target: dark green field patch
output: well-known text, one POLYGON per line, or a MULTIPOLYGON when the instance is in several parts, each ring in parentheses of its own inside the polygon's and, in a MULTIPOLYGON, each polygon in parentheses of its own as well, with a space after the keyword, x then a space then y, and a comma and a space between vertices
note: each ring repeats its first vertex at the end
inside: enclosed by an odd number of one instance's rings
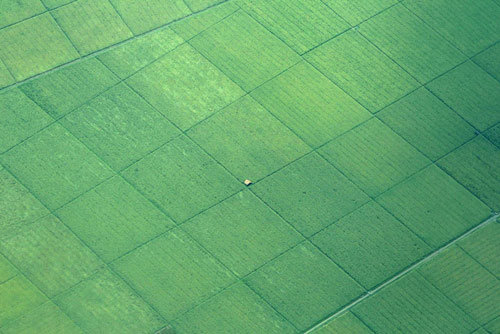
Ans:
POLYGON ((14 1, 3 1, 0 5, 0 29, 6 26, 28 18, 37 14, 39 14, 45 11, 45 8, 42 3, 38 0, 18 0, 14 1))
POLYGON ((54 124, 29 139, 1 156, 2 163, 18 178, 45 204, 52 210, 64 204, 112 175, 111 170, 96 156, 91 152, 60 125, 54 124))
POLYGON ((175 333, 180 334, 190 334, 194 333, 213 334, 229 333, 248 334, 264 333, 269 334, 289 334, 296 333, 295 329, 263 300, 244 284, 240 282, 235 284, 205 303, 185 314, 174 322, 175 333))
POLYGON ((487 139, 499 148, 500 148, 500 123, 498 123, 498 124, 491 128, 483 134, 487 139))
POLYGON ((104 261, 109 262, 158 235, 175 226, 175 224, 158 209, 141 195, 120 177, 114 177, 56 211, 61 220, 70 227, 72 231, 95 251, 104 261))
POLYGON ((380 121, 376 119, 372 119, 329 143, 318 151, 328 159, 332 164, 346 175, 350 180, 372 196, 378 195, 411 175, 426 166, 430 161, 380 121))
POLYGON ((44 127, 52 121, 52 118, 17 88, 0 93, 0 106, 2 106, 2 111, 0 114, 0 152, 4 152, 44 127))
POLYGON ((348 312, 336 318, 335 319, 323 326, 313 331, 312 333, 317 334, 375 334, 365 325, 351 312, 348 312))
POLYGON ((200 247, 186 234, 178 229, 176 229, 144 245, 114 262, 112 265, 133 288, 147 301, 153 305, 163 317, 170 321, 207 299, 222 289, 230 285, 235 279, 233 275, 200 247))
POLYGON ((431 251, 432 249, 375 202, 371 202, 333 224, 313 237, 312 241, 324 252, 366 288, 370 289, 396 274, 418 260, 431 251))
POLYGON ((438 161, 438 165, 450 174, 454 178, 482 200, 494 210, 499 212, 500 208, 500 149, 483 137, 477 137, 442 159, 438 161))
POLYGON ((376 116, 380 119, 392 129, 429 158, 434 161, 445 155, 474 137, 475 129, 425 88, 421 88, 379 112, 376 116))
POLYGON ((483 131, 500 121, 500 83, 481 69, 480 67, 471 62, 467 62, 428 84, 427 87, 467 121, 481 131, 483 131))
POLYGON ((78 50, 80 54, 85 55, 132 37, 132 33, 122 20, 119 15, 114 9, 108 0, 79 0, 60 8, 54 10, 52 14, 61 28, 78 50))
POLYGON ((324 2, 344 19, 352 25, 356 25, 361 22, 373 16, 398 2, 397 0, 324 0, 324 2))
POLYGON ((491 223, 487 226, 482 228, 461 241, 457 244, 468 253, 472 257, 482 265, 499 279, 500 279, 500 261, 498 261, 498 254, 500 254, 500 243, 498 242, 500 239, 500 223, 491 223))
POLYGON ((46 13, 0 30, 0 57, 17 81, 19 81, 51 69, 57 66, 75 59, 79 55, 52 18, 50 14, 46 13))
POLYGON ((364 290, 332 261, 308 242, 304 242, 267 264, 245 279, 249 286, 267 301, 301 331, 306 329, 362 294, 364 290))
POLYGON ((300 57, 253 19, 242 11, 238 11, 220 22, 211 27, 192 39, 189 43, 218 67, 230 78, 248 92, 299 61, 300 57))
POLYGON ((157 109, 161 112, 171 121, 184 131, 213 113, 221 109, 244 94, 242 90, 189 45, 183 45, 129 78, 127 82, 157 109))
POLYGON ((237 275, 242 277, 300 242, 304 239, 284 221, 250 192, 245 190, 210 209, 198 215, 181 226, 205 247, 212 254, 237 275))
POLYGON ((234 175, 243 182, 246 178, 255 182, 259 180, 308 152, 310 148, 298 137, 274 117, 250 96, 245 96, 213 116, 194 127, 187 134, 213 157, 230 171, 234 175))
POLYGON ((125 84, 122 83, 105 92, 62 119, 60 123, 116 171, 123 169, 181 133, 178 129, 125 84))
POLYGON ((487 49, 473 58, 473 61, 481 67, 487 72, 498 80, 500 81, 500 43, 499 43, 487 49))
POLYGON ((320 146, 327 141, 349 130, 360 123, 368 119, 371 115, 368 111, 309 64, 305 62, 301 62, 252 92, 252 96, 267 108, 270 112, 301 137, 305 142, 314 147, 320 146))
POLYGON ((315 153, 300 159, 252 186, 254 192, 279 214, 299 231, 308 237, 369 201, 369 197, 360 190, 348 180, 336 169, 315 153))
POLYGON ((378 197, 376 201, 398 218, 404 224, 431 246, 436 248, 444 244, 478 224, 490 215, 491 210, 474 196, 439 168, 432 165, 378 197))
POLYGON ((56 118, 60 118, 107 89, 119 82, 118 78, 94 58, 91 58, 63 68, 59 70, 23 84, 20 88, 24 93, 34 101, 50 115, 56 118))

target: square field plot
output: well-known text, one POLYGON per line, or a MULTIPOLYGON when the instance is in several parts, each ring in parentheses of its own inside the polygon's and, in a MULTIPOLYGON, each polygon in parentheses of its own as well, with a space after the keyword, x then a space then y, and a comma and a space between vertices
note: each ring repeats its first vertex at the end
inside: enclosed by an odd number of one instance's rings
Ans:
POLYGON ((349 28, 349 25, 320 0, 310 0, 305 2, 300 0, 240 0, 241 7, 270 31, 298 53, 301 54, 336 35, 349 28))
POLYGON ((372 112, 376 112, 410 92, 418 87, 418 82, 414 79, 361 35, 354 31, 349 31, 319 47, 306 55, 308 61, 361 104, 372 112))
POLYGON ((194 49, 187 44, 181 46, 131 77, 126 81, 135 90, 171 121, 183 130, 185 130, 234 101, 244 94, 242 90, 194 49))
POLYGON ((172 50, 185 41, 171 29, 167 27, 122 44, 98 55, 97 58, 108 68, 119 77, 123 80, 172 50))
POLYGON ((349 130, 360 123, 368 119, 371 115, 368 111, 308 63, 301 62, 253 91, 251 95, 275 116, 299 136, 308 144, 314 147, 320 146, 327 141, 349 130))
POLYGON ((57 219, 53 216, 47 216, 28 226, 15 236, 0 243, 0 248, 3 254, 49 297, 53 296, 73 286, 91 275, 102 264, 92 252, 68 229, 57 219))
POLYGON ((439 247, 477 225, 489 216, 491 212, 489 208, 439 168, 433 165, 418 173, 377 198, 378 202, 427 243, 434 248, 439 247))
POLYGON ((495 211, 500 211, 500 149, 483 137, 478 137, 437 162, 440 167, 441 167, 466 188, 482 200, 495 211))
POLYGON ((500 121, 500 83, 481 69, 480 67, 471 62, 467 62, 428 84, 426 87, 440 98, 461 116, 479 130, 483 131, 500 121))
POLYGON ((230 78, 248 92, 299 61, 300 57, 287 46, 253 19, 242 11, 238 11, 222 21, 216 24, 192 39, 190 43, 219 68, 230 78))
POLYGON ((321 148, 319 152, 323 155, 337 168, 344 173, 347 177, 370 195, 375 196, 381 193, 410 176, 431 162, 378 119, 377 119, 373 119, 339 137, 321 148))
POLYGON ((70 112, 112 86, 118 83, 118 78, 99 62, 94 57, 89 59, 81 61, 47 74, 39 78, 27 82, 19 87, 23 92, 51 116, 58 119, 70 112))
POLYGON ((327 257, 308 242, 305 242, 295 247, 250 275, 245 280, 249 286, 301 331, 306 329, 333 313, 363 293, 363 289, 343 271, 327 257))
POLYGON ((151 333, 165 325, 160 316, 154 311, 122 280, 108 270, 102 270, 92 277, 84 281, 65 293, 56 297, 54 301, 62 310, 66 314, 86 333, 132 334, 143 333, 151 333))
POLYGON ((2 328, 2 334, 30 334, 34 333, 41 334, 59 333, 70 334, 83 334, 82 330, 66 315, 54 304, 52 302, 48 302, 30 312, 23 314, 23 316, 10 323, 2 328))
POLYGON ((0 29, 8 25, 21 21, 38 14, 42 13, 46 10, 44 6, 40 0, 18 0, 16 1, 3 1, 0 5, 0 29))
POLYGON ((0 57, 18 82, 22 80, 53 68, 57 66, 75 59, 79 55, 60 29, 50 15, 46 13, 41 15, 0 30, 0 57))
POLYGON ((62 119, 60 123, 94 152, 104 161, 116 171, 125 168, 168 141, 180 133, 178 129, 125 84, 121 83, 100 95, 62 119))
POLYGON ((194 127, 186 134, 207 151, 213 157, 224 166, 241 181, 248 179, 255 181, 259 180, 310 151, 309 147, 291 131, 275 118, 250 96, 245 96, 218 113, 194 127))
POLYGON ((79 0, 57 9, 51 13, 61 28, 66 34, 81 55, 85 55, 132 37, 132 33, 120 17, 108 0, 79 0))
POLYGON ((395 275, 430 252, 431 248, 375 202, 371 202, 333 224, 313 237, 312 241, 324 252, 366 288, 370 289, 395 275))
POLYGON ((0 153, 4 152, 49 124, 53 121, 51 117, 17 88, 16 88, 11 90, 0 93, 0 105, 2 108, 0 115, 0 153))
POLYGON ((173 222, 118 175, 107 181, 73 201, 69 203, 57 211, 57 216, 80 238, 105 261, 109 262, 149 240, 175 226, 173 222))
POLYGON ((460 248, 456 246, 453 246, 423 265, 418 270, 428 281, 439 289, 444 294, 481 325, 483 325, 497 317, 500 313, 500 281, 472 258, 460 248))
POLYGON ((172 320, 210 297, 222 289, 228 286, 235 280, 234 276, 186 234, 178 229, 159 237, 144 245, 114 262, 112 265, 128 283, 168 321, 172 320))
POLYGON ((500 81, 500 43, 499 43, 487 49, 473 58, 473 61, 477 64, 487 72, 498 80, 500 81))
POLYGON ((362 21, 369 19, 371 17, 397 3, 398 3, 398 0, 324 0, 324 2, 344 19, 352 25, 356 25, 362 21))
POLYGON ((296 161, 283 169, 252 186, 253 191, 272 208, 299 231, 307 236, 314 234, 343 216, 353 211, 369 200, 368 196, 366 195, 347 179, 336 169, 318 155, 314 153, 296 161))
POLYGON ((263 300, 244 284, 239 282, 229 288, 198 307, 188 312, 179 318, 172 324, 176 334, 190 334, 194 333, 213 334, 229 333, 248 334, 264 333, 269 334, 289 334, 296 333, 295 329, 263 300))
POLYGON ((375 334, 371 330, 356 317, 352 312, 348 311, 348 312, 341 315, 335 318, 331 321, 325 325, 317 329, 312 332, 314 334, 375 334))
POLYGON ((445 155, 474 137, 474 128, 465 121, 456 113, 447 106, 425 88, 421 88, 379 112, 376 116, 380 119, 393 130, 433 161, 434 161, 445 155))
POLYGON ((139 34, 168 23, 172 21, 183 17, 190 14, 191 12, 183 0, 175 0, 166 2, 162 0, 134 1, 126 0, 110 0, 114 7, 134 34, 139 34))
POLYGON ((500 279, 500 263, 498 260, 498 254, 500 254, 500 243, 497 241, 500 240, 500 221, 487 225, 461 241, 457 244, 477 261, 498 278, 500 279))
POLYGON ((447 0, 410 0, 403 2, 407 7, 448 40, 455 45, 468 56, 472 56, 488 47, 499 40, 500 30, 500 6, 492 0, 484 0, 480 1, 472 0, 459 0, 452 3, 447 0))
POLYGON ((3 212, 0 216, 0 239, 6 238, 17 233, 22 226, 32 222, 41 217, 48 214, 49 210, 40 203, 32 194, 32 193, 21 184, 6 170, 0 166, 0 212, 3 212))
POLYGON ((418 273, 412 272, 380 291, 376 294, 353 308, 354 314, 377 333, 406 334, 441 334, 445 333, 464 334, 470 333, 479 326, 472 319, 418 273))
POLYGON ((0 159, 12 173, 45 204, 52 210, 64 204, 112 175, 112 171, 91 152, 60 125, 55 123, 3 155, 0 159))
POLYGON ((181 227, 202 244, 206 249, 223 263, 238 276, 244 276, 303 240, 299 233, 295 232, 290 226, 249 191, 245 190, 193 218, 181 227))
POLYGON ((445 72, 466 59, 462 53, 429 27, 420 19, 403 6, 399 4, 372 18, 360 26, 360 32, 406 70, 421 83, 425 83, 445 72))

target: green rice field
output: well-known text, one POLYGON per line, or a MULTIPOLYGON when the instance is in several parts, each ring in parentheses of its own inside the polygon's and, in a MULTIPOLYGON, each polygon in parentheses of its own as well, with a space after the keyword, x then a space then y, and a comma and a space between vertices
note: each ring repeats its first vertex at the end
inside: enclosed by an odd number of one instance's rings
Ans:
POLYGON ((500 0, 0 0, 0 334, 500 334, 500 0))

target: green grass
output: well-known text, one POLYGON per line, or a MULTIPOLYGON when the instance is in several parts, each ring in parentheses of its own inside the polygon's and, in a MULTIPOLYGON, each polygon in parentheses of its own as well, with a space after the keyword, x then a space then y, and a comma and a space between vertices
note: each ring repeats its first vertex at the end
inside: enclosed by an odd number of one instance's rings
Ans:
POLYGON ((367 327, 351 312, 347 312, 325 325, 312 332, 312 333, 317 334, 371 334, 375 333, 367 327))
POLYGON ((105 182, 66 205, 57 211, 57 216, 103 260, 109 262, 141 245, 151 239, 175 226, 173 222, 131 186, 118 176, 105 182), (94 224, 88 225, 89 218, 94 224))
POLYGON ((185 233, 180 230, 176 229, 153 240, 112 263, 112 267, 117 270, 124 279, 147 301, 152 304, 164 318, 171 321, 234 282, 235 277, 213 257, 205 251, 185 233))
POLYGON ((5 1, 0 4, 0 28, 23 20, 33 16, 44 12, 45 8, 42 3, 38 0, 20 0, 16 1, 5 1))
POLYGON ((500 264, 498 260, 498 255, 500 251, 500 245, 498 241, 500 237, 500 225, 498 222, 490 224, 482 229, 475 232, 470 236, 458 243, 460 247, 483 266, 490 272, 500 279, 500 264))

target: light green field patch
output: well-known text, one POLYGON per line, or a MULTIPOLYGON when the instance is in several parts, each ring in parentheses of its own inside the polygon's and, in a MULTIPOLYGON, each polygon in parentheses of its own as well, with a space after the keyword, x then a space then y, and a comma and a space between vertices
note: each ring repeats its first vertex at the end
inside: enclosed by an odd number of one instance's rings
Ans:
POLYGON ((365 325, 351 312, 348 312, 336 318, 330 322, 314 331, 311 333, 318 334, 375 334, 365 325))
POLYGON ((27 78, 46 71, 77 58, 78 54, 69 41, 57 25, 50 15, 46 13, 27 20, 1 30, 0 31, 0 57, 18 82, 27 78))
POLYGON ((3 334, 30 334, 34 333, 41 334, 52 334, 56 333, 73 334, 83 334, 82 330, 77 327, 74 322, 70 319, 56 306, 51 302, 47 302, 34 310, 25 314, 14 322, 12 322, 1 328, 3 334))
POLYGON ((315 153, 300 159, 252 186, 253 191, 286 220, 302 233, 309 236, 366 203, 370 199, 365 194, 349 181, 336 169, 315 153))
POLYGON ((60 123, 65 127, 110 166, 115 170, 118 171, 128 166, 168 141, 180 133, 178 129, 125 84, 122 83, 105 92, 62 119, 60 123))
POLYGON ((197 12, 212 6, 214 6, 224 1, 225 0, 184 0, 184 1, 189 7, 193 12, 197 12))
POLYGON ((16 82, 7 68, 1 60, 0 58, 0 88, 2 88, 10 85, 14 83, 16 82))
POLYGON ((406 70, 421 83, 425 83, 433 79, 437 76, 449 70, 467 58, 453 46, 430 28, 420 19, 414 15, 402 5, 397 5, 370 19, 360 26, 360 32, 406 70))
POLYGON ((125 170, 123 175, 135 185, 149 198, 156 203, 178 223, 182 222, 235 193, 243 187, 233 177, 190 140, 185 137, 179 137, 125 170))
POLYGON ((453 4, 446 0, 410 0, 403 2, 410 10, 414 12, 432 27, 466 54, 471 56, 485 49, 485 48, 498 41, 500 32, 500 6, 491 0, 484 0, 480 1, 472 0, 460 0, 453 4))
POLYGON ((418 84, 414 79, 357 32, 349 31, 319 47, 306 55, 306 59, 341 88, 372 112, 379 110, 417 88, 418 84))
POLYGON ((480 67, 471 62, 467 62, 428 84, 427 87, 466 120, 478 129, 483 131, 500 121, 500 83, 481 69, 480 67))
POLYGON ((356 25, 362 21, 364 21, 398 2, 397 0, 324 0, 325 3, 344 19, 352 25, 356 25))
POLYGON ((47 299, 38 289, 23 276, 18 275, 5 282, 0 285, 0 328, 7 323, 14 320, 45 302, 47 299))
POLYGON ((142 96, 171 121, 179 127, 184 130, 192 126, 242 96, 244 92, 195 50, 187 44, 178 48, 126 80, 142 96))
POLYGON ((2 111, 0 114, 0 152, 4 152, 41 129, 52 121, 52 118, 24 94, 18 88, 0 93, 0 104, 2 111))
POLYGON ((99 62, 94 57, 63 68, 41 77, 23 84, 20 88, 24 93, 34 101, 50 115, 55 118, 59 118, 63 116, 112 86, 118 83, 118 78, 99 62))
POLYGON ((388 279, 418 260, 431 251, 431 248, 375 202, 371 202, 333 224, 313 237, 312 241, 324 252, 366 288, 370 289, 388 279))
POLYGON ((98 50, 117 43, 133 36, 132 32, 128 28, 114 9, 108 0, 79 0, 65 6, 54 10, 52 14, 59 25, 66 34, 81 55, 85 55, 98 50))
POLYGON ((60 125, 54 124, 29 139, 3 155, 1 159, 3 164, 18 178, 45 204, 52 210, 64 204, 112 175, 112 171, 91 152, 60 125))
POLYGON ((250 91, 266 81, 299 61, 300 57, 253 19, 242 11, 238 11, 195 37, 189 42, 193 46, 226 74, 230 78, 246 91, 250 91))
POLYGON ((212 254, 237 275, 242 277, 300 242, 304 239, 284 221, 250 192, 245 190, 210 209, 198 215, 181 226, 198 241, 212 254))
POLYGON ((4 256, 0 254, 0 284, 4 284, 3 283, 17 275, 17 270, 4 256))
POLYGON ((490 224, 480 229, 458 243, 460 247, 466 251, 469 255, 477 261, 498 278, 500 279, 500 263, 498 260, 498 254, 500 254, 500 243, 497 241, 500 240, 500 223, 490 223, 490 224))
POLYGON ((58 217, 80 238, 105 261, 109 262, 169 229, 176 225, 120 177, 114 177, 75 200, 69 203, 57 211, 58 217))
POLYGON ((303 53, 344 31, 350 26, 320 0, 310 0, 305 2, 300 0, 240 0, 241 7, 270 31, 299 54, 303 53))
POLYGON ((110 0, 111 3, 123 19, 132 32, 137 35, 166 24, 190 14, 191 12, 183 0, 171 0, 167 1, 163 0, 134 1, 126 0, 110 0))
POLYGON ((47 216, 24 228, 22 232, 0 243, 0 248, 3 254, 39 288, 48 296, 51 297, 73 286, 91 275, 102 264, 95 255, 69 230, 57 219, 53 216, 47 216))
POLYGON ((486 138, 499 148, 500 148, 500 123, 498 123, 498 124, 491 128, 483 134, 486 138))
POLYGON ((478 137, 437 162, 440 167, 441 167, 466 188, 481 199, 495 211, 500 211, 500 149, 483 137, 478 137))
POLYGON ((473 61, 481 67, 487 72, 498 80, 500 81, 500 42, 490 48, 474 57, 473 61))
POLYGON ((379 112, 376 116, 380 119, 392 129, 429 158, 434 161, 445 155, 474 137, 474 128, 467 123, 458 115, 425 88, 421 88, 379 112))
POLYGON ((377 202, 398 218, 404 224, 431 246, 435 248, 439 247, 478 224, 490 215, 490 209, 449 176, 436 166, 432 165, 391 189, 377 198, 377 202))
POLYGON ((308 152, 310 149, 302 140, 275 118, 250 96, 245 96, 213 116, 191 129, 187 134, 242 182, 246 179, 254 181, 259 180, 308 152))
POLYGON ((16 234, 23 225, 30 223, 50 212, 21 184, 6 170, 0 165, 0 240, 15 234, 16 234))
POLYGON ((423 265, 418 270, 426 279, 461 308, 465 312, 480 324, 483 325, 497 317, 500 313, 500 281, 469 256, 457 246, 453 246, 423 265))
POLYGON ((69 291, 55 298, 55 302, 85 333, 127 334, 153 333, 165 323, 156 312, 149 306, 119 278, 108 270, 103 270, 91 278, 81 283, 69 291))
POLYGON ((170 321, 197 305, 232 283, 235 279, 233 275, 200 247, 185 233, 178 229, 161 236, 117 260, 112 265, 137 292, 147 301, 153 305, 163 317, 170 321))
POLYGON ((341 171, 353 182, 372 196, 376 196, 398 183, 402 181, 431 162, 380 121, 376 119, 372 119, 322 147, 319 152, 323 155, 337 168, 341 171))
POLYGON ((177 34, 187 40, 191 38, 230 15, 240 8, 233 1, 228 1, 217 6, 206 10, 198 14, 195 14, 172 24, 171 27, 177 34))
POLYGON ((263 300, 253 292, 243 283, 239 282, 198 307, 185 314, 174 322, 175 333, 182 334, 190 334, 194 333, 213 334, 227 333, 250 334, 260 333, 273 334, 289 334, 296 333, 295 329, 263 300))
POLYGON ((45 5, 47 7, 50 9, 52 9, 69 3, 74 1, 76 0, 41 0, 45 5))
POLYGON ((28 18, 37 14, 39 14, 45 11, 45 8, 42 3, 38 0, 18 0, 14 1, 10 0, 0 2, 0 28, 17 22, 28 18))
POLYGON ((245 280, 249 286, 253 289, 301 331, 306 329, 324 318, 363 293, 363 289, 333 262, 308 242, 305 242, 295 247, 250 275, 245 280))
POLYGON ((183 43, 183 39, 174 32, 168 26, 167 28, 159 30, 118 46, 118 47, 109 50, 104 53, 97 56, 100 61, 114 73, 122 79, 124 79, 146 66, 183 43))
POLYGON ((360 123, 368 119, 371 115, 368 111, 309 64, 305 62, 301 62, 252 92, 252 96, 263 105, 275 116, 296 133, 307 143, 314 147, 320 146, 327 141, 349 130, 360 123))
POLYGON ((420 275, 413 272, 389 286, 353 308, 353 312, 376 333, 381 334, 385 333, 389 334, 441 334, 445 333, 468 334, 479 326, 473 320, 420 275))

